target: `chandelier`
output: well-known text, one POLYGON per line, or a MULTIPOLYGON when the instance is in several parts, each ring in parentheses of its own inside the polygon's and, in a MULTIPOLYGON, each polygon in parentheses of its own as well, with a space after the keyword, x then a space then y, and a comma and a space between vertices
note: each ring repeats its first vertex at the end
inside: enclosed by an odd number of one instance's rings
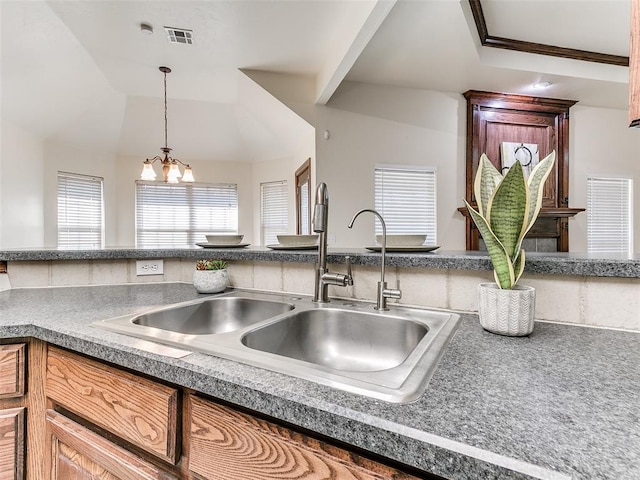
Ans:
POLYGON ((159 160, 162 164, 163 178, 164 183, 178 183, 180 178, 185 182, 193 182, 195 181, 191 167, 177 159, 173 158, 169 155, 172 149, 167 146, 167 73, 171 72, 170 67, 162 66, 158 68, 164 75, 164 125, 165 145, 161 149, 164 156, 156 156, 150 159, 146 159, 143 163, 143 169, 141 175, 141 180, 155 180, 157 176, 152 164, 159 160), (184 173, 181 173, 179 165, 184 166, 184 173))

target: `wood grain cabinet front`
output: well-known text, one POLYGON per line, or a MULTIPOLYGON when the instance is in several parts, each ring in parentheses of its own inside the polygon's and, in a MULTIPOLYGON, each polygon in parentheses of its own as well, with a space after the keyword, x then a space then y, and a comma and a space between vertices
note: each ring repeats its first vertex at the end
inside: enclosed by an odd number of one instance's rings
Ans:
POLYGON ((51 464, 50 480, 177 480, 176 477, 149 463, 134 454, 111 442, 55 411, 49 410, 46 415, 47 433, 51 438, 51 464))
POLYGON ((412 479, 417 478, 392 468, 267 421, 237 411, 195 396, 189 396, 191 414, 188 434, 189 452, 189 470, 206 480, 262 480, 311 479, 371 480, 412 479))
POLYGON ((0 399, 22 397, 25 393, 25 343, 0 345, 0 399))
POLYGON ((24 459, 25 447, 24 443, 25 411, 24 407, 0 410, 0 480, 20 480, 24 478, 24 459))
POLYGON ((26 414, 25 401, 26 385, 26 343, 21 343, 0 345, 0 480, 21 480, 25 478, 25 436, 26 414))
POLYGON ((177 463, 179 457, 178 442, 178 390, 54 347, 49 347, 47 355, 47 367, 45 387, 47 397, 74 414, 171 464, 177 463))

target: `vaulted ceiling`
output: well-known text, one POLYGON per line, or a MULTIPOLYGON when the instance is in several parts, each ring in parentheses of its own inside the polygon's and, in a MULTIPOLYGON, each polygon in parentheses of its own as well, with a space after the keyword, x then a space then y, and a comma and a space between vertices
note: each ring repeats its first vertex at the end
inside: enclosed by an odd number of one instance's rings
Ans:
MULTIPOLYGON (((257 0, 253 1, 83 0, 0 1, 1 27, 1 116, 44 138, 130 155, 149 156, 163 143, 163 87, 158 65, 168 65, 174 70, 167 78, 170 126, 169 143, 187 159, 261 160, 286 155, 296 137, 308 127, 293 113, 258 97, 265 94, 239 69, 270 71, 295 75, 311 84, 310 101, 325 104, 343 80, 460 93, 472 89, 537 95, 578 100, 583 105, 626 109, 628 81, 628 67, 481 46, 470 0, 257 0), (193 30, 193 45, 168 43, 164 26, 193 30), (543 80, 553 83, 545 92, 532 91, 532 83, 543 80), (144 35, 139 26, 144 22, 154 27, 153 35, 144 35)), ((478 0, 483 12, 486 28, 491 36, 620 56, 628 56, 630 0, 478 0)))

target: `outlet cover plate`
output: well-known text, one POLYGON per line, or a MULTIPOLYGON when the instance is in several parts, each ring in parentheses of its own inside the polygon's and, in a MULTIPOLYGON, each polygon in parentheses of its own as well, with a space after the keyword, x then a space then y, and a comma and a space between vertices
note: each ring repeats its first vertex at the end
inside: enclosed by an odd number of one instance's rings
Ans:
POLYGON ((163 275, 163 259, 157 259, 153 260, 136 260, 136 276, 151 275, 163 275))

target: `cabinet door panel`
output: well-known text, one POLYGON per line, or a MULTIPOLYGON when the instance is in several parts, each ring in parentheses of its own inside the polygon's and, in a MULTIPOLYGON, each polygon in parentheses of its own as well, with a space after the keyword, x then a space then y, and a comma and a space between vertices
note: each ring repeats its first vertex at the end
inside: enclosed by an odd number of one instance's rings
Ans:
POLYGON ((49 410, 47 414, 47 430, 52 442, 51 455, 51 480, 177 480, 173 476, 109 441, 55 411, 49 410))
POLYGON ((299 479, 312 480, 329 479, 352 480, 413 479, 414 477, 386 466, 277 425, 224 407, 197 397, 190 397, 191 405, 189 470, 209 480, 240 480, 299 479))
POLYGON ((24 375, 25 367, 25 344, 16 344, 14 345, 0 345, 0 399, 18 397, 24 395, 25 389, 24 383, 25 379, 24 375))
POLYGON ((24 441, 25 409, 21 407, 4 410, 0 410, 0 480, 20 480, 24 478, 24 441))
POLYGON ((47 363, 46 392, 47 396, 70 411, 88 420, 98 426, 165 460, 175 464, 178 456, 177 445, 177 390, 160 384, 67 352, 54 348, 49 348, 47 363))

